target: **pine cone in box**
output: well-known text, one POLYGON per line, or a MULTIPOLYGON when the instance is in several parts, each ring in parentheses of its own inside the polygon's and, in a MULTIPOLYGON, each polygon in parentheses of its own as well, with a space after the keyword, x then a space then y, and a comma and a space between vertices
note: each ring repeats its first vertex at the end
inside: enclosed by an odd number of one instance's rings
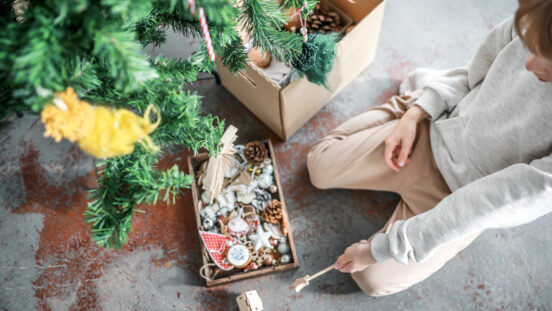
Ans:
POLYGON ((262 164, 265 159, 267 158, 268 154, 268 150, 264 143, 261 143, 257 141, 253 141, 248 143, 247 143, 245 147, 244 154, 246 158, 251 164, 256 166, 262 164))
POLYGON ((341 31, 342 25, 341 19, 338 13, 330 8, 321 7, 319 3, 314 10, 312 15, 307 19, 307 27, 309 33, 325 33, 341 31))
POLYGON ((263 220, 270 223, 280 223, 281 219, 283 218, 283 214, 282 203, 277 200, 272 200, 272 201, 268 203, 262 215, 263 220))

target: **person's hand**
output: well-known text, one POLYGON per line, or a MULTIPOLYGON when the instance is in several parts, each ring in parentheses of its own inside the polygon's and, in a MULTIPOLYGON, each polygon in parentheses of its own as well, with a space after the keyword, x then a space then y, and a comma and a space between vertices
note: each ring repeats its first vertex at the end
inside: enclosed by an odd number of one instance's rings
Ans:
POLYGON ((429 115, 420 107, 415 105, 410 108, 402 117, 385 140, 385 146, 384 159, 391 169, 397 172, 406 164, 410 161, 409 155, 411 154, 413 145, 416 135, 417 124, 429 115))
POLYGON ((343 254, 339 256, 334 266, 338 271, 345 273, 351 273, 364 270, 367 267, 375 263, 376 262, 371 253, 370 244, 367 240, 363 240, 359 242, 354 244, 347 248, 343 254))

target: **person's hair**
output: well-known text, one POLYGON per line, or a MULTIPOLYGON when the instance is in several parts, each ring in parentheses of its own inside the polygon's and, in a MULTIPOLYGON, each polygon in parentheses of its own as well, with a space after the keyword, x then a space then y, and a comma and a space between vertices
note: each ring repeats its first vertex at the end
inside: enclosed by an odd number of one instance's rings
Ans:
POLYGON ((552 0, 519 0, 519 7, 515 14, 515 28, 518 34, 525 45, 532 53, 552 59, 552 0))

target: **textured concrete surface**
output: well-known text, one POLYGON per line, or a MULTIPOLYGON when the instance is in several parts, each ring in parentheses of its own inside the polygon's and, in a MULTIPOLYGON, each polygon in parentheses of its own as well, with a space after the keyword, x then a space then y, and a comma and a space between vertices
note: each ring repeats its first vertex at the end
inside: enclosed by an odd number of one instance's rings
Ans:
MULTIPOLYGON (((129 245, 119 252, 99 248, 92 242, 82 216, 86 203, 86 190, 94 186, 95 172, 92 159, 67 142, 56 144, 42 137, 43 127, 35 117, 16 118, 0 131, 0 310, 236 310, 235 297, 246 290, 257 289, 268 310, 552 310, 552 270, 549 260, 552 256, 552 216, 543 217, 531 224, 507 230, 493 230, 486 232, 440 271, 422 283, 394 296, 374 298, 362 294, 348 275, 332 272, 318 279, 298 294, 289 293, 287 286, 296 278, 330 265, 347 246, 370 235, 383 225, 397 201, 397 196, 390 193, 339 190, 319 191, 310 186, 305 165, 305 154, 314 143, 336 125, 396 93, 399 82, 410 71, 417 67, 448 68, 465 64, 491 27, 515 11, 516 0, 460 1, 422 0, 416 1, 389 0, 375 63, 344 90, 287 142, 281 142, 227 92, 211 80, 197 83, 191 87, 205 96, 205 110, 219 115, 240 128, 239 136, 244 139, 266 136, 273 138, 300 263, 300 269, 208 289, 204 287, 198 273, 200 265, 199 242, 195 230, 191 196, 188 191, 173 205, 160 204, 146 208, 146 214, 136 214, 133 234, 129 245)), ((165 157, 162 165, 184 164, 186 153, 176 150, 165 157)))

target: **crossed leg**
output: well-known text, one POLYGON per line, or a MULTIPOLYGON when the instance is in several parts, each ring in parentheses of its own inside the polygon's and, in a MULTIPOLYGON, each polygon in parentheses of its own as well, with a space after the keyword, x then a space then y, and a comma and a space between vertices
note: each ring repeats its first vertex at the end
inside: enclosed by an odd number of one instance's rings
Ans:
MULTIPOLYGON (((401 199, 390 219, 379 232, 388 232, 395 221, 407 219, 431 209, 451 192, 443 179, 434 161, 429 140, 429 121, 424 121, 419 124, 409 163, 398 172, 393 171, 383 160, 385 146, 384 141, 400 118, 416 98, 416 96, 395 96, 382 106, 373 108, 345 122, 332 131, 312 148, 307 157, 307 165, 311 181, 318 189, 337 188, 391 191, 401 195, 401 199)), ((444 264, 472 242, 479 235, 475 235, 444 246, 437 250, 435 254, 422 263, 411 263, 405 265, 393 259, 377 263, 363 270, 352 274, 353 278, 365 293, 375 296, 388 295, 405 289, 423 280, 441 268, 444 264)))

